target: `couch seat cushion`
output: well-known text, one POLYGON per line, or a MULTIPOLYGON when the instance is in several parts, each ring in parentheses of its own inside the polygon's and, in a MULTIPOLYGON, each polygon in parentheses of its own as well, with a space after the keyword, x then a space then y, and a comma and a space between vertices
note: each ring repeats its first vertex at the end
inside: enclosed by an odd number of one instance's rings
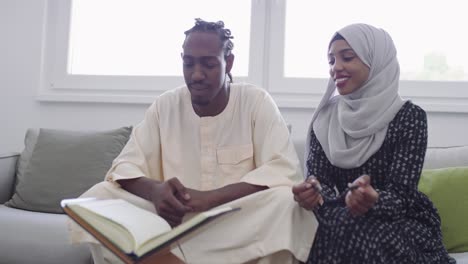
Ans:
POLYGON ((78 245, 74 245, 70 244, 67 225, 67 215, 32 212, 8 207, 0 204, 0 263, 23 263, 46 264, 77 264, 92 263, 92 257, 88 246, 84 244, 78 245))

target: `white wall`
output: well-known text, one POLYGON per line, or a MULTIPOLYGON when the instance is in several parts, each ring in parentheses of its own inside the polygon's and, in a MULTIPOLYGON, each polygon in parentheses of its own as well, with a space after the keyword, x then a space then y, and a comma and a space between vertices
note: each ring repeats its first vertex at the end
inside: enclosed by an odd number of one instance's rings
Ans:
MULTIPOLYGON (((138 104, 57 103, 38 102, 35 97, 41 81, 41 62, 43 37, 42 30, 44 19, 46 0, 0 0, 0 132, 0 153, 15 151, 21 151, 25 132, 28 127, 40 127, 70 129, 93 130, 111 129, 116 127, 135 124, 141 120, 148 105, 138 104)), ((468 144, 468 113, 436 113, 430 112, 428 116, 429 122, 429 144, 432 146, 468 144)), ((286 121, 293 125, 293 138, 304 138, 313 109, 281 109, 286 121)))

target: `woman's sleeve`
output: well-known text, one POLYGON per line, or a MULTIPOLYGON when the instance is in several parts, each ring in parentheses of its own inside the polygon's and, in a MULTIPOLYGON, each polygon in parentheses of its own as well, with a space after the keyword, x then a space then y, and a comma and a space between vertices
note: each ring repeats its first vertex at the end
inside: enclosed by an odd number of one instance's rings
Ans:
POLYGON ((313 130, 311 130, 310 141, 310 145, 305 147, 309 147, 309 153, 306 162, 306 168, 307 173, 306 177, 313 176, 317 178, 320 183, 325 194, 330 197, 336 197, 337 195, 335 191, 335 171, 334 167, 330 162, 323 151, 322 147, 317 139, 313 130))
POLYGON ((417 187, 422 169, 427 145, 427 122, 426 113, 420 107, 413 107, 399 122, 399 131, 396 138, 391 161, 387 170, 389 172, 385 179, 385 186, 382 190, 376 189, 379 194, 379 198, 376 204, 367 214, 377 217, 382 217, 388 219, 396 220, 404 216, 415 201, 415 197, 419 197, 417 187))
MULTIPOLYGON (((309 154, 307 158, 306 165, 308 175, 316 177, 322 186, 322 192, 330 198, 335 198, 339 195, 336 190, 336 183, 337 171, 336 167, 331 164, 322 148, 313 131, 311 131, 311 138, 309 147, 310 149, 309 154)), ((317 207, 314 211, 317 219, 321 225, 332 226, 346 224, 352 224, 355 218, 351 218, 348 210, 345 206, 344 199, 340 199, 333 203, 325 203, 321 206, 317 207)))

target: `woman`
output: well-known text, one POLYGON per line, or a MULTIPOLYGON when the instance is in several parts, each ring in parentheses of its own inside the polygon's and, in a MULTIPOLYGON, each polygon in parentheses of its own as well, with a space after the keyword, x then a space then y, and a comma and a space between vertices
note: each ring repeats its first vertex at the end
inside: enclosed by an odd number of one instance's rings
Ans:
POLYGON ((417 190, 427 144, 427 124, 425 111, 409 101, 402 100, 398 94, 399 66, 393 41, 386 31, 364 24, 352 24, 336 32, 329 45, 328 57, 330 68, 330 77, 327 90, 313 116, 308 135, 306 175, 310 175, 306 181, 293 187, 294 198, 301 206, 314 212, 319 222, 319 227, 309 257, 309 263, 456 263, 449 256, 442 243, 439 215, 428 197, 417 190), (335 89, 340 94, 335 97, 335 89))

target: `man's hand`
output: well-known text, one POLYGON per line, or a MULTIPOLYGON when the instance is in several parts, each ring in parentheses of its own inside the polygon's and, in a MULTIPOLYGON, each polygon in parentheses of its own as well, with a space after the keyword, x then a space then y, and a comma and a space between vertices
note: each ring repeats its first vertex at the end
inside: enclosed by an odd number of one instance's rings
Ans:
MULTIPOLYGON (((200 212, 208 210, 216 206, 217 204, 218 199, 219 198, 215 197, 216 193, 215 191, 200 191, 193 189, 187 188, 185 189, 190 198, 191 199, 184 199, 184 205, 189 207, 195 212, 200 212)), ((178 197, 179 200, 182 200, 182 197, 178 197)))
POLYGON ((363 215, 368 212, 368 210, 372 208, 377 201, 379 197, 379 195, 376 191, 370 184, 370 177, 367 175, 363 175, 356 179, 351 185, 358 185, 358 188, 350 191, 346 195, 345 202, 352 215, 359 216, 363 215))
POLYGON ((151 193, 151 199, 159 215, 165 219, 173 227, 178 225, 181 223, 184 216, 187 212, 194 211, 190 206, 184 204, 191 199, 190 195, 187 190, 177 178, 173 178, 163 182, 154 184, 151 193))
POLYGON ((201 191, 188 188, 184 188, 190 199, 181 199, 184 197, 177 197, 181 201, 183 200, 184 205, 190 207, 194 211, 199 212, 208 210, 212 208, 229 202, 254 193, 264 190, 269 188, 266 186, 253 185, 248 183, 242 182, 227 185, 220 188, 207 191, 201 191))
POLYGON ((317 190, 318 185, 319 187, 319 183, 315 177, 308 177, 304 182, 297 184, 293 186, 292 191, 294 195, 294 200, 302 207, 308 210, 314 209, 318 204, 323 202, 322 198, 317 190))

